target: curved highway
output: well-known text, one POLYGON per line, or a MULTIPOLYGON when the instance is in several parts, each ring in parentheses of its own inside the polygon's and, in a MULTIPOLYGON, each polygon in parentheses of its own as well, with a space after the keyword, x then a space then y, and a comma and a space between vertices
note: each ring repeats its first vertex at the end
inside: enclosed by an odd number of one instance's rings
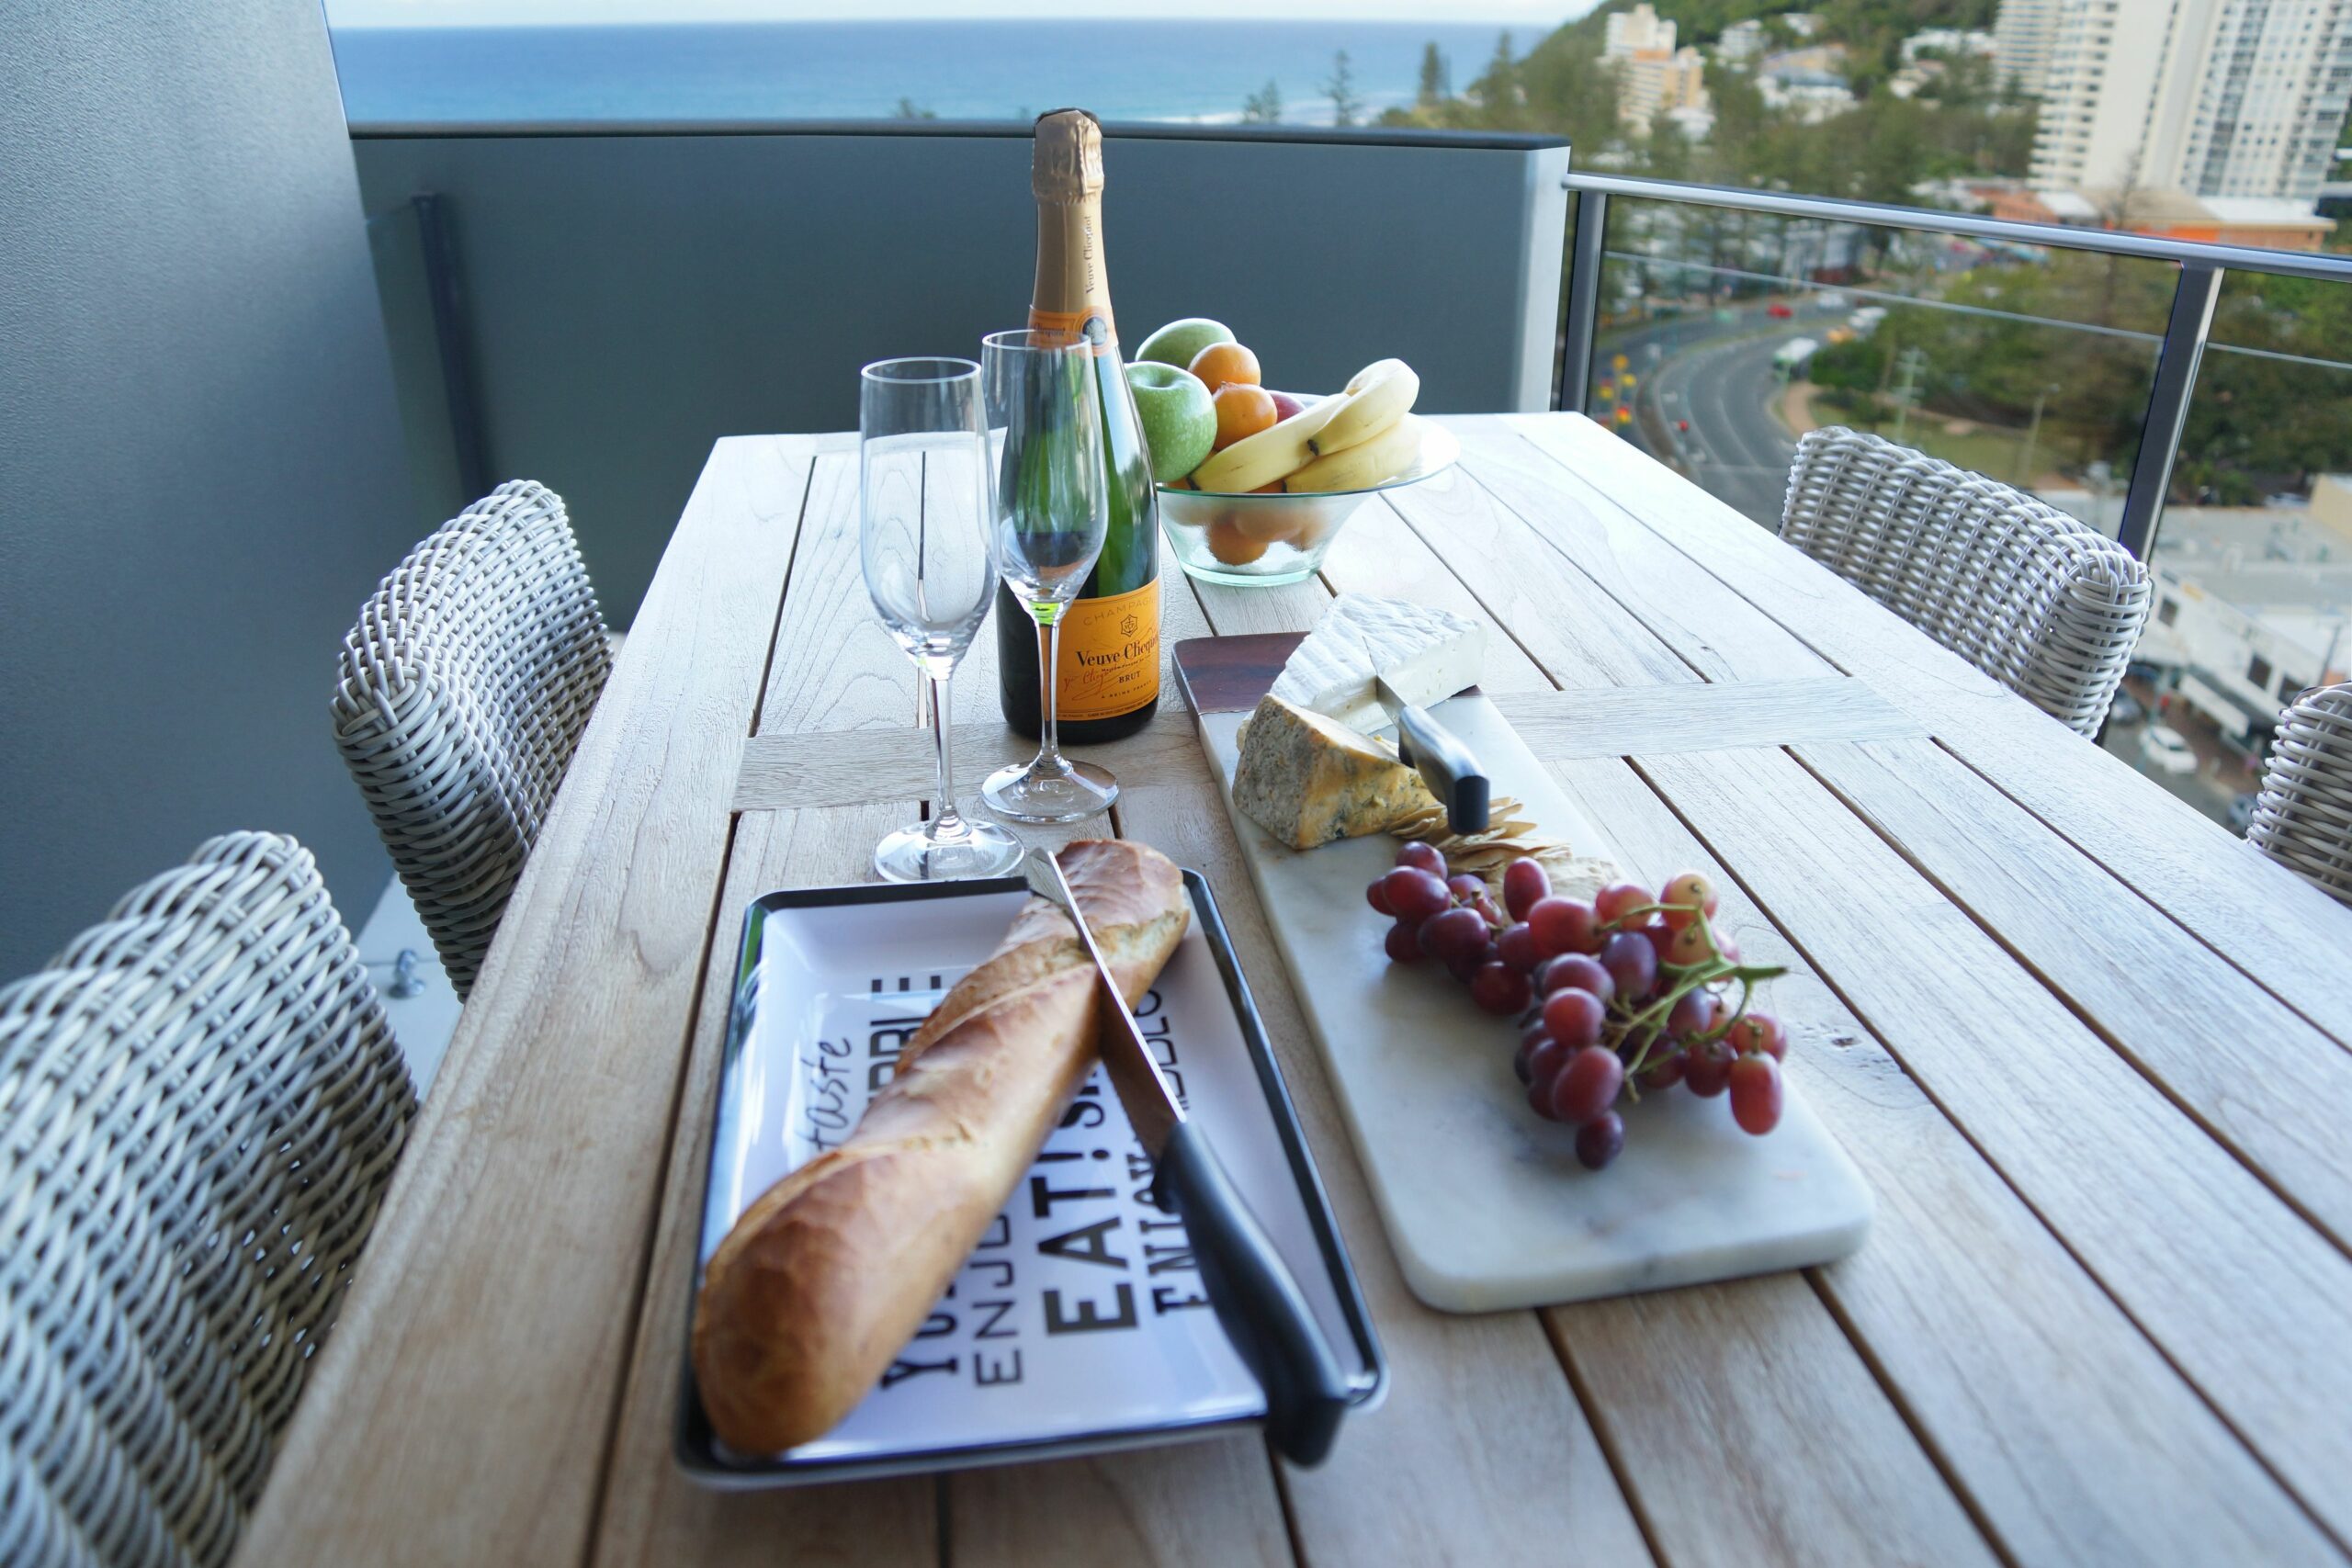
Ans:
POLYGON ((1725 322, 1708 316, 1677 319, 1614 337, 1600 347, 1595 387, 1612 378, 1612 355, 1624 355, 1634 376, 1637 422, 1619 431, 1762 525, 1777 528, 1794 442, 1774 409, 1781 389, 1773 359, 1783 344, 1803 335, 1824 341, 1838 314, 1806 310, 1809 320, 1774 320, 1758 306, 1748 306, 1725 322))

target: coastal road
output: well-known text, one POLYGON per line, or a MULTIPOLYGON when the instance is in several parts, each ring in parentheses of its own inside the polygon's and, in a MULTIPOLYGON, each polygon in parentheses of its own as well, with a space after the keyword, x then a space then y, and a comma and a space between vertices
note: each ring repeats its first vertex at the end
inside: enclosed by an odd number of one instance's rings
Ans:
POLYGON ((1822 340, 1838 315, 1804 310, 1798 320, 1772 320, 1759 305, 1738 310, 1728 323, 1710 316, 1677 319, 1623 335, 1604 344, 1597 381, 1608 376, 1609 355, 1624 353, 1637 379, 1639 422, 1620 433, 1686 473, 1706 489, 1761 525, 1777 528, 1794 442, 1773 409, 1781 390, 1773 359, 1783 344, 1802 335, 1822 340))

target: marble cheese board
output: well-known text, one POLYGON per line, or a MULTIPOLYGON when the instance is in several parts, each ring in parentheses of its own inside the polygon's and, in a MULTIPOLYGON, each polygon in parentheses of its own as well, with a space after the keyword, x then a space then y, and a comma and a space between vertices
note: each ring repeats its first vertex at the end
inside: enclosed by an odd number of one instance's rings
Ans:
MULTIPOLYGON (((1845 1257, 1863 1242, 1874 1205, 1864 1179, 1791 1085, 1781 1125, 1760 1139, 1734 1127, 1725 1102, 1676 1091, 1626 1105, 1624 1153, 1605 1172, 1587 1172, 1574 1161, 1572 1130, 1535 1117, 1511 1068, 1515 1025, 1476 1011, 1464 989, 1433 965, 1393 965, 1382 950, 1383 921, 1364 902, 1363 887, 1393 862, 1396 840, 1381 834, 1295 852, 1231 806, 1238 728, 1299 639, 1298 634, 1190 639, 1175 649, 1175 665, 1275 940, 1328 1067, 1401 1269, 1417 1297, 1441 1311, 1478 1312, 1562 1303, 1808 1266, 1845 1257)), ((1544 833, 1584 853, 1620 858, 1488 700, 1474 690, 1435 705, 1435 716, 1477 753, 1498 794, 1519 798, 1544 833)))

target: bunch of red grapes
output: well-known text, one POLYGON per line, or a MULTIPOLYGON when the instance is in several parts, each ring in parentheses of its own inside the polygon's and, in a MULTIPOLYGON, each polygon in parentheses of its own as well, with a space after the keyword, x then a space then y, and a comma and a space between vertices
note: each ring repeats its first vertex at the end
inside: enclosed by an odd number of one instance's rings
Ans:
POLYGON ((1481 877, 1453 874, 1436 847, 1412 840, 1366 892, 1373 909, 1393 918, 1385 950, 1395 963, 1439 962, 1469 987, 1474 1002, 1486 1012, 1521 1020, 1515 1068, 1536 1115, 1577 1127, 1575 1150, 1581 1164, 1597 1170, 1610 1164, 1623 1148, 1624 1128, 1617 1100, 1682 1084, 1704 1099, 1728 1094, 1734 1121, 1751 1135, 1769 1134, 1781 1119, 1786 1033, 1775 1017, 1748 1009, 1757 984, 1784 972, 1779 966, 1742 964, 1736 943, 1712 930, 1719 898, 1706 876, 1692 871, 1676 875, 1657 895, 1631 882, 1603 886, 1589 902, 1551 894, 1548 874, 1534 859, 1516 859, 1504 872, 1504 909, 1498 911, 1481 877))

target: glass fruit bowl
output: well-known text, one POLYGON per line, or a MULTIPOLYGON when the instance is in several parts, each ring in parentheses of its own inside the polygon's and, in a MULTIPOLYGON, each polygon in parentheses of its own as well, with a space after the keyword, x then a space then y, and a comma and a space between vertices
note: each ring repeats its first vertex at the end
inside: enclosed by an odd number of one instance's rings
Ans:
POLYGON ((1313 576, 1345 522, 1373 495, 1421 481, 1450 468, 1459 457, 1459 442, 1448 430, 1424 419, 1420 456, 1410 468, 1376 486, 1346 491, 1220 493, 1159 486, 1161 522, 1170 547, 1186 572, 1204 581, 1244 586, 1280 585, 1313 576))

